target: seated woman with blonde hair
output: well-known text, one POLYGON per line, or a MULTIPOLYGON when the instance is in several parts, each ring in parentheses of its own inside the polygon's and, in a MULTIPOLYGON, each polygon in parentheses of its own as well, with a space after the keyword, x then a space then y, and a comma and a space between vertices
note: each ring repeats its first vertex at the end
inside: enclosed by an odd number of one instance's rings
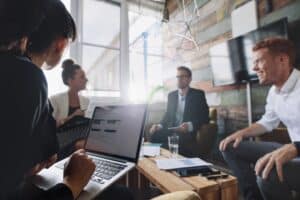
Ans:
POLYGON ((54 110, 53 115, 57 122, 57 126, 60 126, 76 116, 84 116, 84 111, 88 108, 89 100, 85 97, 78 93, 86 88, 87 79, 85 73, 82 69, 80 65, 76 64, 72 59, 68 59, 63 62, 62 67, 63 68, 62 75, 63 83, 70 88, 68 91, 50 97, 50 101, 52 105, 54 110))

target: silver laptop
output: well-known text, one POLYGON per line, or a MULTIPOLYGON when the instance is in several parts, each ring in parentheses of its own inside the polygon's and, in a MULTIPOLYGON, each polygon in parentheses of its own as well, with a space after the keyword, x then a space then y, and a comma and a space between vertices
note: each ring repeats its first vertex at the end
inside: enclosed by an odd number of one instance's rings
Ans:
MULTIPOLYGON (((89 199, 96 196, 119 179, 135 166, 138 160, 144 128, 146 115, 146 105, 137 104, 133 105, 124 105, 100 107, 95 107, 87 139, 85 149, 90 158, 92 158, 97 167, 91 179, 80 195, 78 199, 89 199)), ((68 158, 59 162, 49 169, 43 170, 35 180, 36 185, 42 188, 47 189, 59 182, 62 182, 63 167, 68 158)))

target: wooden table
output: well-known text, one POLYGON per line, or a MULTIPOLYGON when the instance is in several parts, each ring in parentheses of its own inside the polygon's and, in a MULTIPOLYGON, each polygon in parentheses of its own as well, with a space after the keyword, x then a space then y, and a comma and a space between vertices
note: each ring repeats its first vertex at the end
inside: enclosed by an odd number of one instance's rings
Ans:
POLYGON ((174 172, 170 172, 163 170, 158 169, 155 162, 156 159, 165 158, 170 157, 170 152, 164 149, 161 149, 161 156, 153 158, 141 158, 139 161, 135 171, 131 171, 127 179, 127 185, 130 187, 134 187, 134 185, 141 189, 149 187, 149 181, 157 187, 164 193, 186 190, 191 190, 196 192, 200 195, 203 200, 238 200, 238 194, 237 179, 234 177, 229 175, 228 178, 213 180, 208 180, 204 177, 200 176, 182 177, 177 176, 174 172), (136 179, 129 177, 139 177, 136 179))

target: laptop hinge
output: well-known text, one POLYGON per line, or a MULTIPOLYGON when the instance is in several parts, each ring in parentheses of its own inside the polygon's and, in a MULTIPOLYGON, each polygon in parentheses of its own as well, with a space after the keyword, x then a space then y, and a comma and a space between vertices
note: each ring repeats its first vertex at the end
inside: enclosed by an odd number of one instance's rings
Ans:
POLYGON ((99 154, 94 153, 90 152, 87 152, 88 155, 91 155, 96 157, 100 157, 106 159, 115 161, 124 163, 129 162, 124 159, 122 159, 110 156, 99 154))

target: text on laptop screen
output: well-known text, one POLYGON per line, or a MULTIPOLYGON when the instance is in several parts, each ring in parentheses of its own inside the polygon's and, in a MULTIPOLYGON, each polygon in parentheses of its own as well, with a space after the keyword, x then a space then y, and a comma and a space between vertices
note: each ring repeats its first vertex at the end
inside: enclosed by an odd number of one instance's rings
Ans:
POLYGON ((114 155, 122 157, 131 158, 135 159, 137 152, 139 143, 140 135, 143 130, 144 121, 144 117, 146 110, 146 105, 122 105, 120 106, 96 107, 94 113, 90 130, 86 145, 86 149, 89 151, 114 155))

